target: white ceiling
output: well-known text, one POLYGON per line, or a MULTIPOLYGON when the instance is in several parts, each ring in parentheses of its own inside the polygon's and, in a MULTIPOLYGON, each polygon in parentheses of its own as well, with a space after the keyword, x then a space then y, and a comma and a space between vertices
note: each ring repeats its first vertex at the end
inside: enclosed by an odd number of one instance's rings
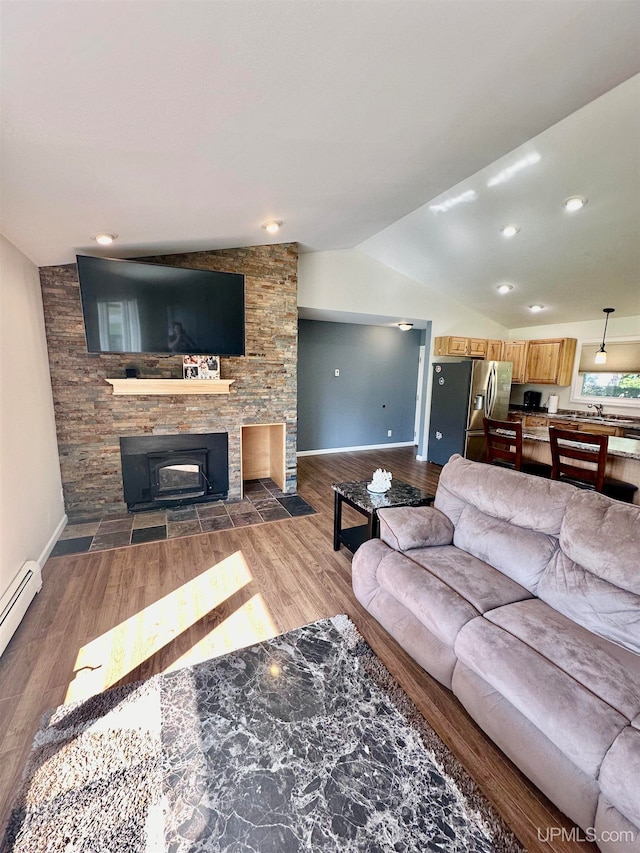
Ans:
POLYGON ((105 230, 120 234, 116 245, 104 253, 123 257, 265 243, 271 240, 259 225, 273 217, 285 223, 276 240, 298 241, 304 251, 359 247, 434 288, 442 288, 509 327, 536 323, 491 294, 493 280, 507 278, 517 284, 518 301, 541 301, 550 306, 536 321, 546 323, 601 316, 603 293, 612 296, 618 315, 639 313, 638 239, 640 194, 637 87, 628 97, 622 134, 591 117, 565 137, 555 124, 640 72, 640 3, 635 0, 161 0, 0 0, 1 46, 0 231, 38 265, 73 262, 76 251, 97 251, 89 236, 105 230), (486 167, 523 145, 541 154, 540 162, 488 192, 481 180, 494 172, 486 167), (579 232, 559 229, 555 203, 575 191, 589 195, 579 232), (474 188, 479 198, 438 216, 417 209, 460 184, 474 188), (508 247, 494 238, 495 227, 508 213, 523 229, 508 247), (591 266, 599 275, 587 282, 591 266))
POLYGON ((602 307, 615 306, 617 317, 640 315, 640 75, 637 75, 364 242, 359 249, 400 272, 458 300, 510 328, 603 318, 602 307), (567 212, 562 201, 577 194, 588 201, 579 212, 567 212), (515 223, 521 230, 510 239, 501 235, 501 226, 515 223), (504 282, 513 285, 509 294, 500 295, 496 287, 504 282), (531 304, 542 304, 545 308, 535 315, 528 309, 531 304))

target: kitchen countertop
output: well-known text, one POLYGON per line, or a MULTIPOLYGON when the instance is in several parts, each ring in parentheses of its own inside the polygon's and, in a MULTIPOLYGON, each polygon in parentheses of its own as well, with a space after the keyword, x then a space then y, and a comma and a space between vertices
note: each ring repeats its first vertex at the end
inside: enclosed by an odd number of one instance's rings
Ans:
MULTIPOLYGON (((608 445, 608 453, 609 455, 640 460, 640 439, 632 439, 613 436, 609 436, 608 445)), ((549 443, 549 432, 547 427, 523 427, 523 439, 527 439, 549 443)))
POLYGON ((591 422, 625 428, 636 428, 640 429, 640 418, 617 416, 613 416, 607 417, 606 413, 602 418, 587 413, 583 411, 573 411, 561 410, 550 415, 546 409, 527 410, 517 407, 512 406, 509 410, 509 414, 537 415, 545 417, 550 417, 558 420, 579 421, 585 423, 591 422))

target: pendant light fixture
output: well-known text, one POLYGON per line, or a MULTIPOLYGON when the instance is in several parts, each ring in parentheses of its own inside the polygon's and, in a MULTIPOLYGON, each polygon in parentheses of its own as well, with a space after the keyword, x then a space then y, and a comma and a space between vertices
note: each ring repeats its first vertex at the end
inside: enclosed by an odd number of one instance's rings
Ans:
POLYGON ((602 344, 595 356, 595 364, 606 364, 607 358, 607 354, 605 348, 605 343, 607 327, 609 315, 615 311, 615 308, 604 308, 603 311, 606 315, 602 344))

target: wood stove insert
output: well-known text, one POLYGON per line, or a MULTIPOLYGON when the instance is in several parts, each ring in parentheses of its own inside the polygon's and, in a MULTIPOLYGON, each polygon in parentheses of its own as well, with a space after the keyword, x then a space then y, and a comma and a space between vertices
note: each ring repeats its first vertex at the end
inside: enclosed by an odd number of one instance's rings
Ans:
POLYGON ((124 498, 130 512, 227 499, 229 487, 228 462, 228 436, 226 432, 217 433, 150 436, 120 437, 120 442, 124 498))

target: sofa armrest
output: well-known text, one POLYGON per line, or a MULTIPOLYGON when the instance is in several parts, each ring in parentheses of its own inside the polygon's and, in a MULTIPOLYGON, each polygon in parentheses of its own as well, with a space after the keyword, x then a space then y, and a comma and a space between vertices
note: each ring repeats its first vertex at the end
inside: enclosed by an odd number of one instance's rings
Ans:
POLYGON ((378 510, 378 515, 380 526, 380 539, 392 548, 398 551, 404 551, 416 548, 432 546, 450 545, 453 541, 454 527, 449 518, 439 510, 433 507, 397 507, 378 510))

